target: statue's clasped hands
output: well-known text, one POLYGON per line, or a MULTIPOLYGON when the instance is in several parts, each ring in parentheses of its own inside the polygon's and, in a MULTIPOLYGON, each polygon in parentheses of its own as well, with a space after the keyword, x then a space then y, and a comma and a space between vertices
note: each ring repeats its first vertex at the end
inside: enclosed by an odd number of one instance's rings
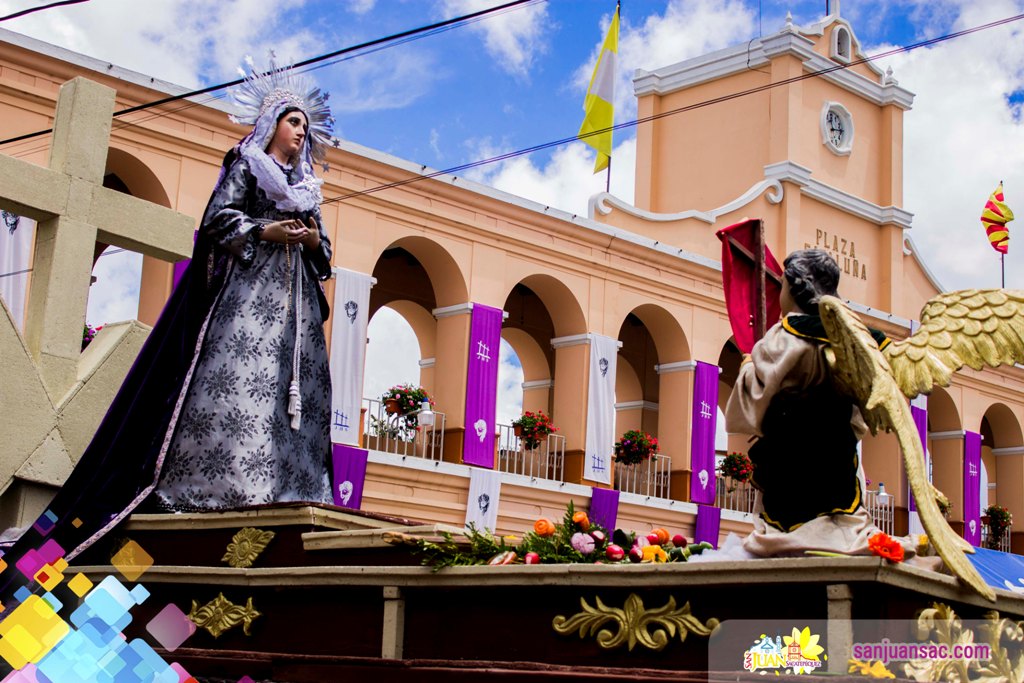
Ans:
POLYGON ((307 225, 296 219, 280 221, 267 224, 260 235, 262 240, 288 245, 294 245, 301 244, 307 248, 312 249, 318 248, 320 244, 319 228, 315 219, 311 216, 307 225))

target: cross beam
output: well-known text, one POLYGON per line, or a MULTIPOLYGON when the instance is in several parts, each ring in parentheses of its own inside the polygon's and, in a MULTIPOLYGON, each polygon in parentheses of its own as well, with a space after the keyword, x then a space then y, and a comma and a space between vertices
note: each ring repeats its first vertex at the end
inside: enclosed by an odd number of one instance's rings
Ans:
POLYGON ((103 187, 116 91, 80 77, 63 84, 59 93, 48 169, 0 154, 0 174, 4 188, 0 195, 0 208, 37 220, 37 229, 25 339, 50 397, 57 402, 76 384, 95 244, 99 241, 173 262, 191 254, 194 219, 178 212, 103 187))

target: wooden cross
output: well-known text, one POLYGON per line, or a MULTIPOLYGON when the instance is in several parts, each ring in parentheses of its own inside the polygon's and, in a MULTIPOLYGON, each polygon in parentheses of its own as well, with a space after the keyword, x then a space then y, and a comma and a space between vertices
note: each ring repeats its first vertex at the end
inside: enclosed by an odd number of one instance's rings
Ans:
POLYGON ((0 208, 37 220, 33 271, 24 339, 4 306, 0 305, 0 434, 5 434, 5 446, 0 451, 0 526, 31 523, 49 499, 32 486, 60 486, 85 449, 147 334, 138 323, 109 326, 104 332, 113 345, 80 352, 95 246, 98 241, 167 260, 179 260, 191 254, 194 218, 102 186, 105 169, 116 91, 80 77, 64 84, 59 93, 48 169, 0 154, 0 208), (18 479, 33 483, 23 488, 15 483, 18 479))
POLYGON ((177 261, 191 254, 194 218, 102 186, 106 163, 116 91, 81 77, 63 84, 58 99, 48 169, 0 154, 0 208, 37 220, 37 226, 25 341, 51 399, 56 403, 76 384, 83 331, 96 241, 113 245, 168 261, 177 261))
POLYGON ((763 338, 767 330, 767 312, 766 279, 770 278, 781 286, 782 282, 779 275, 767 269, 765 255, 765 248, 764 225, 762 220, 755 218, 752 232, 754 239, 754 249, 753 253, 731 235, 723 235, 730 247, 740 256, 747 259, 753 264, 755 285, 753 308, 754 312, 752 323, 755 342, 763 338))

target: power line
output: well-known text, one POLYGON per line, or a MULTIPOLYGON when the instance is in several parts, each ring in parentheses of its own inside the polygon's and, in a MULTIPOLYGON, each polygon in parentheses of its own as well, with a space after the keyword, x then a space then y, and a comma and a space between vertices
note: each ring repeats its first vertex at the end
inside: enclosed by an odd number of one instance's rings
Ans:
MULTIPOLYGON (((26 269, 0 274, 0 278, 10 277, 31 272, 34 270, 34 266, 26 269)), ((125 248, 116 248, 114 249, 109 249, 101 253, 99 257, 111 255, 127 251, 125 248)))
MULTIPOLYGON (((343 55, 423 33, 434 31, 521 5, 537 4, 548 0, 513 0, 501 5, 394 34, 337 50, 292 64, 281 69, 285 71, 305 67, 343 55)), ((205 94, 237 85, 245 80, 240 78, 229 82, 210 86, 130 107, 114 112, 113 116, 117 117, 180 100, 205 94)), ((51 133, 54 129, 50 128, 0 141, 0 145, 22 141, 51 133)), ((74 0, 80 2, 86 0, 74 0)))
MULTIPOLYGON (((355 54, 348 54, 331 61, 321 62, 299 70, 298 73, 306 73, 331 66, 342 62, 366 56, 371 54, 402 45, 485 20, 490 16, 478 16, 461 23, 449 25, 394 41, 387 44, 382 44, 355 54)), ((177 113, 198 106, 203 106, 217 99, 223 99, 224 95, 209 94, 207 97, 187 102, 181 106, 156 112, 134 120, 126 120, 114 121, 112 125, 112 131, 140 125, 150 121, 177 113)), ((14 156, 21 158, 44 150, 49 146, 49 142, 44 142, 40 145, 10 153, 14 156)), ((516 5, 495 11, 493 17, 520 9, 516 5)))
POLYGON ((482 166, 510 159, 570 143, 575 140, 604 134, 613 131, 625 129, 671 116, 769 90, 773 88, 817 77, 923 47, 943 42, 1024 19, 1024 13, 909 45, 895 48, 878 54, 760 86, 740 91, 625 122, 584 134, 538 144, 530 147, 424 174, 324 200, 324 204, 342 201, 410 184, 444 175, 451 175, 482 166))
POLYGON ((1 17, 0 22, 6 21, 44 10, 57 7, 83 3, 90 0, 61 0, 45 5, 26 9, 1 17))

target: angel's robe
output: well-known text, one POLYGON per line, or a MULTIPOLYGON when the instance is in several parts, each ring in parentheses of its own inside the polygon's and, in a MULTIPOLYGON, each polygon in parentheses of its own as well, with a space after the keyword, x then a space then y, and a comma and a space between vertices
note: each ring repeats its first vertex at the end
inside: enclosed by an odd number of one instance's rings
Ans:
POLYGON ((862 504, 862 489, 857 443, 868 430, 854 402, 836 390, 831 381, 824 351, 827 345, 817 316, 791 315, 770 329, 752 350, 751 361, 742 365, 726 410, 726 426, 729 432, 749 434, 759 437, 748 452, 754 466, 753 483, 761 492, 762 520, 780 531, 789 532, 818 517, 839 514, 853 514, 862 504))

